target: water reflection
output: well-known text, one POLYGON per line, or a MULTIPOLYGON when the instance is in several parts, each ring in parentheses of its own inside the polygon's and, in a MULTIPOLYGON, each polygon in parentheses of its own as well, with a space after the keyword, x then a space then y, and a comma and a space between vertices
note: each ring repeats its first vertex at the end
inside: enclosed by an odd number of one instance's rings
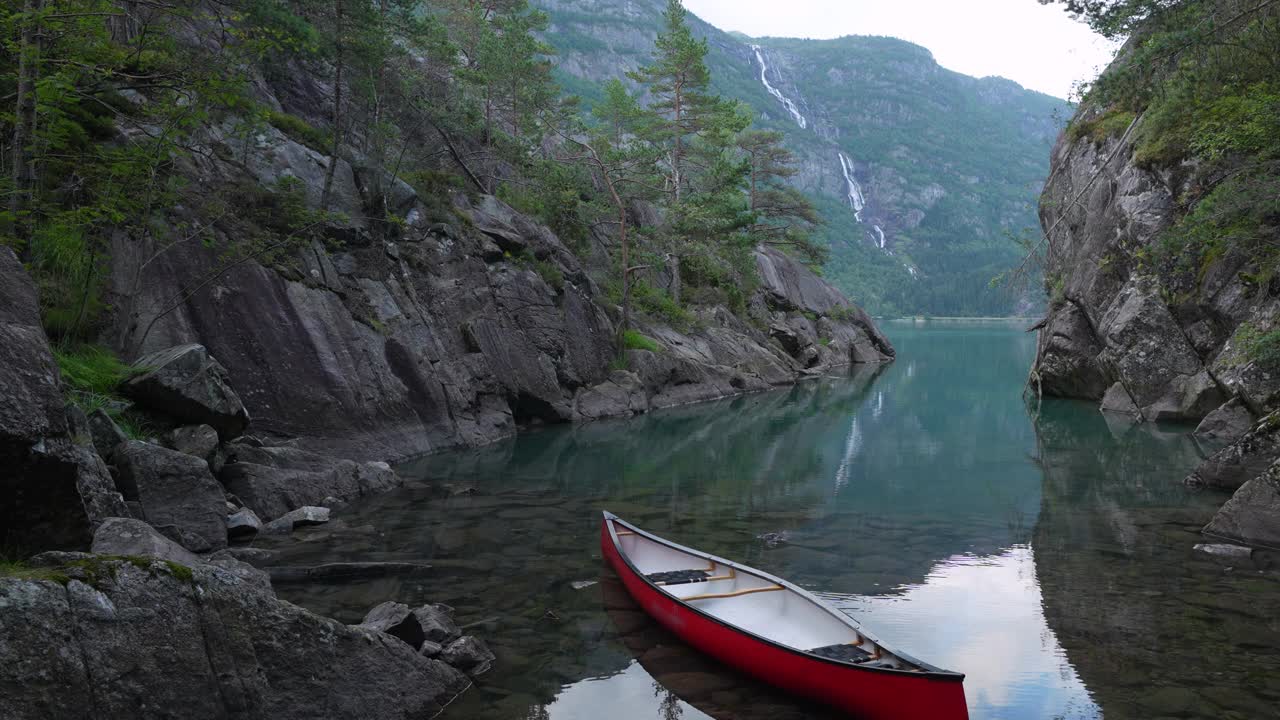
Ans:
MULTIPOLYGON (((1147 641, 1143 633, 1204 635, 1231 629, 1213 674, 1214 711, 1248 713, 1249 702, 1280 700, 1279 672, 1261 680, 1248 667, 1276 670, 1275 648, 1245 641, 1254 625, 1268 643, 1274 638, 1278 592, 1271 575, 1238 574, 1224 580, 1255 609, 1225 621, 1203 604, 1225 602, 1207 587, 1224 582, 1222 569, 1189 556, 1194 533, 1215 500, 1189 496, 1175 482, 1198 452, 1183 433, 1108 424, 1092 407, 1048 402, 1033 424, 1019 393, 1034 348, 1031 336, 1003 326, 891 327, 902 362, 784 390, 631 419, 547 430, 478 451, 429 457, 405 469, 423 482, 347 509, 335 521, 280 547, 282 565, 342 560, 425 560, 435 567, 430 580, 279 588, 291 600, 352 622, 383 599, 448 602, 499 654, 498 667, 448 711, 445 718, 514 719, 821 718, 825 711, 777 694, 692 652, 638 611, 600 564, 597 523, 602 507, 672 539, 772 571, 831 598, 895 646, 928 661, 968 673, 966 691, 974 718, 1108 717, 1177 715, 1167 694, 1151 705, 1141 686, 1166 688, 1160 653, 1193 641, 1147 641), (1195 587, 1200 608, 1190 609, 1171 586, 1195 587), (773 546, 758 539, 764 533, 784 534, 787 542, 773 546), (1246 682, 1262 690, 1236 692, 1246 682)), ((1175 675, 1209 673, 1205 658, 1187 655, 1175 675)))
POLYGON ((965 669, 967 697, 974 718, 1089 718, 1098 716, 1098 709, 1089 698, 1044 617, 1032 550, 1024 544, 987 556, 964 555, 950 558, 936 565, 923 582, 888 595, 851 596, 823 593, 826 600, 857 618, 865 618, 885 638, 910 638, 912 651, 943 667, 965 669), (964 624, 945 621, 964 617, 964 624))

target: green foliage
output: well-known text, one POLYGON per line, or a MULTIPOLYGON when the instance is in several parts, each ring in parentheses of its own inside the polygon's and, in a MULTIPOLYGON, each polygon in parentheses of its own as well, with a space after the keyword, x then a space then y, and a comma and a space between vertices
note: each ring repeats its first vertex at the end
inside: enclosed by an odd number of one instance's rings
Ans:
POLYGON ((194 573, 191 568, 172 561, 142 556, 122 555, 96 555, 72 560, 54 567, 31 567, 25 563, 5 560, 0 562, 0 576, 4 576, 27 580, 44 580, 66 585, 74 578, 91 586, 100 587, 109 580, 114 580, 121 565, 129 565, 153 574, 165 573, 185 583, 194 583, 194 573))
POLYGON ((629 349, 644 350, 657 353, 662 350, 661 345, 654 340, 633 329, 623 331, 622 340, 624 348, 629 349))
POLYGON ((590 175, 579 167, 558 162, 531 160, 523 170, 532 180, 528 182, 508 182, 499 187, 498 196, 516 209, 538 219, 545 224, 571 249, 580 253, 585 251, 588 245, 591 220, 600 212, 598 193, 592 185, 590 175))
POLYGON ((1233 339, 1233 344, 1239 353, 1236 359, 1248 362, 1254 362, 1265 371, 1272 372, 1280 371, 1280 328, 1264 332, 1249 323, 1244 323, 1237 329, 1233 339))
MULTIPOLYGON (((679 329, 687 329, 693 325, 694 317, 687 309, 673 299, 670 294, 639 278, 633 278, 632 283, 632 301, 636 310, 645 316, 655 320, 663 321, 679 329)), ((606 295, 612 302, 620 304, 622 300, 622 290, 620 282, 609 282, 604 285, 606 295)))
POLYGON ((520 252, 514 255, 508 252, 503 254, 521 267, 535 272, 553 289, 558 293, 562 293, 564 289, 565 278, 561 269, 556 263, 550 260, 539 259, 527 252, 520 252))
POLYGON ((332 138, 331 134, 314 127, 301 118, 291 114, 269 110, 267 114, 267 121, 273 126, 291 138, 318 152, 328 152, 332 144, 332 138))
POLYGON ((54 356, 60 371, 68 399, 87 414, 99 409, 103 409, 130 439, 142 439, 151 433, 153 429, 148 419, 136 410, 126 408, 128 404, 119 392, 119 387, 125 380, 141 371, 122 362, 109 349, 93 345, 78 345, 54 348, 54 356))
POLYGON ((1086 137, 1090 138, 1095 144, 1099 144, 1108 139, 1120 137, 1136 118, 1136 114, 1130 111, 1113 108, 1088 120, 1078 119, 1072 122, 1068 127, 1067 131, 1068 139, 1074 142, 1086 137))
POLYGON ((0 577, 5 577, 30 581, 50 581, 66 586, 72 579, 62 569, 56 568, 32 567, 24 562, 5 559, 0 559, 0 577))
POLYGON ((1162 234, 1147 258, 1147 264, 1168 279, 1183 279, 1180 284, 1188 288, 1196 286, 1215 261, 1231 252, 1240 252, 1257 263, 1268 278, 1280 263, 1280 249, 1275 245, 1276 223, 1280 216, 1280 168, 1261 166, 1233 174, 1192 205, 1190 210, 1162 234))
POLYGON ((94 395, 115 396, 119 385, 134 373, 131 367, 121 361, 109 350, 100 346, 87 345, 68 348, 55 348, 54 355, 64 382, 72 391, 94 395))

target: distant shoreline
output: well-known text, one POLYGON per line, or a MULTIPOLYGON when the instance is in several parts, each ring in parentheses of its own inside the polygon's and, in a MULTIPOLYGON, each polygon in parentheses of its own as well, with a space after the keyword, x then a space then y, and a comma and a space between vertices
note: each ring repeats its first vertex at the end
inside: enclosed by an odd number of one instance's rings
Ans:
POLYGON ((926 316, 885 317, 881 316, 874 319, 889 322, 913 322, 917 323, 930 322, 1006 322, 1010 323, 1023 322, 1035 322, 1040 318, 1034 317, 950 317, 926 316))

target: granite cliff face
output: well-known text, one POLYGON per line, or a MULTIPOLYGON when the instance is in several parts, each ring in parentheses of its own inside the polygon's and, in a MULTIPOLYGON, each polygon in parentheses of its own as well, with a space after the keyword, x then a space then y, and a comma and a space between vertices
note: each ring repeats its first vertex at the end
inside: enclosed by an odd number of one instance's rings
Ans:
MULTIPOLYGON (((119 307, 132 309, 118 317, 113 342, 121 351, 135 355, 181 343, 202 343, 225 367, 260 432, 304 439, 305 445, 347 456, 387 460, 456 446, 481 444, 511 435, 521 425, 604 417, 767 388, 836 366, 890 360, 894 351, 868 317, 832 288, 786 255, 765 249, 757 257, 764 282, 743 319, 720 307, 702 308, 690 328, 641 325, 661 345, 660 351, 627 350, 630 370, 610 371, 616 339, 612 308, 582 263, 549 231, 488 196, 473 201, 460 194, 452 199, 461 223, 409 224, 397 241, 362 239, 328 248, 314 244, 270 267, 250 262, 221 275, 199 292, 183 297, 191 278, 211 273, 215 260, 199 248, 171 252, 148 264, 135 291, 122 280, 116 283, 119 307), (173 298, 183 298, 146 333, 147 324, 173 298)), ((307 154, 281 135, 259 138, 259 151, 283 159, 307 154)), ((115 278, 132 278, 139 268, 127 260, 116 265, 115 278)), ((407 216, 426 217, 410 194, 407 216)), ((277 171, 281 177, 306 169, 284 163, 277 171)), ((349 210, 358 213, 360 197, 351 195, 349 210)))
MULTIPOLYGON (((1032 388, 1046 395, 1096 400, 1104 412, 1128 416, 1136 421, 1198 422, 1197 435, 1235 443, 1201 464, 1188 479, 1191 484, 1234 490, 1280 458, 1280 446, 1270 440, 1276 422, 1265 419, 1250 433, 1255 421, 1280 408, 1280 379, 1249 355, 1249 336, 1276 327, 1280 304, 1271 283, 1257 283, 1260 266, 1245 253, 1233 249, 1207 259, 1192 281, 1165 271, 1154 260, 1164 234, 1186 210, 1179 201, 1198 183, 1212 182, 1193 159, 1175 167, 1160 167, 1134 160, 1135 140, 1144 119, 1139 115, 1123 133, 1063 133, 1053 150, 1051 174, 1041 198, 1041 222, 1048 239, 1045 282, 1051 297, 1047 315, 1039 325, 1037 355, 1030 379, 1032 388)), ((1098 108, 1084 107, 1072 122, 1087 125, 1104 116, 1098 108)), ((1256 543, 1264 534, 1220 531, 1216 533, 1256 543)), ((1240 527, 1239 523, 1215 521, 1217 529, 1240 527)), ((1230 511, 1238 514, 1247 503, 1232 503, 1230 511)), ((1270 523, 1280 525, 1273 508, 1270 523)))

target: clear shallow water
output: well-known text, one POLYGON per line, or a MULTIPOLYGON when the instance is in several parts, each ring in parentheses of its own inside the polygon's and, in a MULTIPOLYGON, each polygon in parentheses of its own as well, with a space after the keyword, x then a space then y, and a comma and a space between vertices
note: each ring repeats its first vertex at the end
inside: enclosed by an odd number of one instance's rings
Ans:
POLYGON ((1222 496, 1187 492, 1178 482, 1202 452, 1182 429, 1111 423, 1086 403, 1047 402, 1033 414, 1020 397, 1035 338, 1010 325, 889 325, 899 361, 778 391, 622 420, 544 430, 477 451, 429 457, 402 469, 422 482, 343 510, 335 521, 280 547, 280 564, 406 559, 434 565, 430 579, 277 587, 284 597, 352 623, 383 599, 446 602, 499 654, 497 667, 446 711, 445 718, 514 719, 827 718, 835 715, 780 695, 691 651, 636 609, 602 565, 598 548, 599 509, 606 508, 664 536, 790 578, 855 616, 892 646, 966 675, 966 693, 973 718, 1276 717, 1280 696, 1280 583, 1267 558, 1225 564, 1191 550, 1222 496), (766 532, 785 535, 775 547, 758 538, 766 532))

